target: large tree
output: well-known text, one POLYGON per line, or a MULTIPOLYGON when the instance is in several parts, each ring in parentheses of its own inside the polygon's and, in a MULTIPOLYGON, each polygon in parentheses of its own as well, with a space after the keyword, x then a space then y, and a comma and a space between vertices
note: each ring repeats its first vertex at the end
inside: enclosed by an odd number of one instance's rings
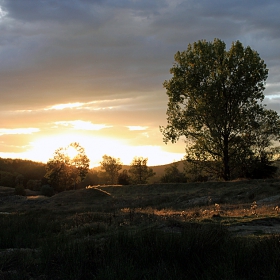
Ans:
POLYGON ((185 136, 187 145, 186 150, 188 160, 194 163, 205 163, 205 167, 210 169, 225 180, 229 180, 243 162, 252 162, 252 158, 263 158, 267 149, 271 145, 271 141, 279 139, 280 126, 279 117, 275 111, 266 110, 263 104, 265 84, 268 74, 268 69, 258 53, 249 47, 245 47, 238 41, 232 43, 231 47, 227 52, 225 43, 217 38, 212 43, 204 40, 189 44, 187 50, 175 53, 175 62, 170 71, 172 78, 164 83, 169 99, 167 113, 167 127, 161 127, 165 142, 171 141, 176 142, 180 136, 185 136))
POLYGON ((50 185, 57 191, 61 191, 69 189, 74 189, 78 183, 82 181, 86 176, 88 172, 89 168, 89 163, 90 161, 86 155, 83 147, 81 147, 79 143, 74 142, 64 148, 63 147, 59 148, 54 152, 54 156, 47 163, 46 170, 48 171, 45 175, 50 185))
POLYGON ((103 159, 100 163, 101 165, 101 169, 104 170, 107 176, 109 185, 110 184, 116 184, 118 180, 119 171, 122 169, 122 163, 119 158, 115 158, 104 154, 103 159))

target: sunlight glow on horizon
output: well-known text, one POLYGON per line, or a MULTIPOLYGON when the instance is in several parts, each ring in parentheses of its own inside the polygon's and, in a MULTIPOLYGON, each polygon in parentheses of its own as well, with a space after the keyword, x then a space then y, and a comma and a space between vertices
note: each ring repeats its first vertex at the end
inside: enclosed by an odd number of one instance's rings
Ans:
POLYGON ((30 143, 31 148, 25 152, 19 153, 0 153, 0 157, 7 158, 18 158, 46 163, 53 157, 55 151, 60 148, 65 148, 73 142, 77 142, 85 149, 85 153, 90 160, 90 168, 100 166, 103 155, 113 156, 111 157, 119 158, 124 165, 130 165, 134 157, 141 157, 148 158, 148 166, 162 165, 181 160, 185 154, 167 152, 162 150, 160 146, 131 146, 120 140, 116 139, 101 137, 85 137, 84 135, 62 134, 61 135, 47 136, 40 138, 30 143))

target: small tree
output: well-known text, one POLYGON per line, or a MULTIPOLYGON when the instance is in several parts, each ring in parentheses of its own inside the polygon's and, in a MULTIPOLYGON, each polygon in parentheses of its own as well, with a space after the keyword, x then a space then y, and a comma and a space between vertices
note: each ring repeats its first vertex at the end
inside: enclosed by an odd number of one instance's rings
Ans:
POLYGON ((55 151, 53 158, 48 161, 46 168, 47 172, 45 175, 51 187, 52 187, 57 191, 61 191, 69 189, 75 189, 77 184, 82 181, 85 177, 89 169, 89 160, 85 153, 84 149, 78 143, 74 142, 65 148, 60 148, 55 151), (67 151, 70 149, 74 149, 77 153, 73 156, 67 151))
POLYGON ((155 175, 152 168, 149 168, 147 165, 148 158, 138 157, 134 157, 129 169, 130 177, 133 183, 136 184, 146 184, 148 179, 149 178, 155 175))
POLYGON ((105 155, 104 154, 103 159, 100 163, 101 165, 101 169, 104 170, 108 178, 108 183, 111 184, 116 184, 118 179, 118 174, 119 172, 122 168, 122 164, 119 158, 115 158, 110 156, 105 155))
POLYGON ((187 179, 184 173, 179 171, 178 166, 179 165, 178 162, 175 162, 169 166, 165 168, 165 173, 161 178, 161 182, 166 183, 182 183, 187 181, 187 179))

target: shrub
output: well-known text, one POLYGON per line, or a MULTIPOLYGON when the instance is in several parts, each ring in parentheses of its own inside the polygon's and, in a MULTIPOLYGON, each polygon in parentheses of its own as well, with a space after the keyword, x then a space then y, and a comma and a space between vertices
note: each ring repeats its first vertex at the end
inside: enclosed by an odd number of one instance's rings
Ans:
POLYGON ((21 185, 17 185, 15 188, 15 195, 19 195, 24 196, 26 195, 26 192, 23 185, 19 184, 21 185))
POLYGON ((4 171, 0 171, 0 185, 3 186, 10 187, 14 187, 15 183, 15 177, 12 173, 4 171))
POLYGON ((43 185, 41 188, 41 193, 42 195, 50 197, 54 195, 54 190, 51 186, 47 185, 43 185))
POLYGON ((119 174, 118 179, 118 184, 123 185, 129 185, 130 183, 130 178, 128 174, 128 171, 125 169, 119 174))
POLYGON ((31 179, 33 180, 28 180, 27 184, 27 188, 34 191, 39 191, 40 189, 41 184, 41 180, 35 180, 31 179))

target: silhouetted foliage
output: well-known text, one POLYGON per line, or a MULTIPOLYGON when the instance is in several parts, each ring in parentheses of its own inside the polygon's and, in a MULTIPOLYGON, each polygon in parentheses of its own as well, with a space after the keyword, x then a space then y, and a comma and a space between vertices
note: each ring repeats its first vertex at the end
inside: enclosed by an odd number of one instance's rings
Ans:
POLYGON ((99 172, 95 170, 91 169, 87 174, 84 180, 80 183, 79 182, 79 187, 83 188, 89 186, 89 185, 92 186, 102 184, 101 180, 99 176, 99 172))
POLYGON ((276 166, 270 165, 272 164, 268 161, 264 161, 254 160, 256 161, 252 162, 248 168, 244 168, 243 172, 244 172, 245 177, 253 179, 264 179, 271 178, 275 176, 278 168, 276 166))
POLYGON ((26 192, 24 186, 22 184, 18 184, 15 188, 15 195, 19 195, 24 196, 26 195, 26 192))
POLYGON ((42 195, 50 197, 54 195, 54 189, 49 185, 43 185, 41 188, 41 193, 42 195))
POLYGON ((81 182, 86 176, 88 172, 89 168, 89 163, 90 161, 86 155, 84 149, 78 143, 74 142, 65 148, 60 148, 55 151, 53 158, 48 161, 46 168, 47 172, 44 176, 47 178, 50 185, 52 187, 57 191, 62 191, 70 189, 75 189, 77 184, 81 182), (67 152, 68 148, 74 148, 77 153, 72 159, 67 152))
POLYGON ((41 187, 41 180, 29 180, 26 185, 26 188, 34 191, 39 191, 41 187))
POLYGON ((101 166, 101 169, 105 171, 107 179, 106 182, 108 184, 116 184, 118 180, 118 174, 119 172, 122 168, 122 163, 119 158, 115 158, 110 156, 104 155, 102 158, 104 159, 100 162, 101 166))
POLYGON ((165 168, 165 173, 161 178, 161 182, 166 183, 182 183, 187 181, 187 179, 184 173, 179 171, 178 167, 178 163, 176 162, 175 162, 169 166, 165 168))
POLYGON ((15 184, 18 185, 22 185, 23 187, 24 177, 22 174, 18 174, 15 178, 15 184))
POLYGON ((118 180, 118 184, 123 185, 129 185, 131 180, 127 170, 125 168, 123 171, 119 173, 118 180))
MULTIPOLYGON (((272 141, 279 139, 280 131, 280 119, 276 111, 266 110, 263 104, 265 84, 268 74, 268 70, 264 62, 256 51, 252 50, 249 46, 245 48, 239 41, 233 43, 231 47, 227 52, 225 43, 216 38, 213 42, 199 41, 189 45, 186 51, 176 53, 174 66, 169 70, 173 77, 164 83, 169 99, 167 113, 167 127, 161 127, 165 142, 171 141, 176 142, 180 136, 186 136, 186 158, 190 163, 199 164, 199 169, 214 174, 219 178, 226 180, 239 176, 244 170, 244 166, 249 170, 253 167, 249 164, 264 163, 263 158, 267 157, 272 141)), ((264 164, 269 165, 269 160, 264 164)))
POLYGON ((0 171, 0 186, 13 187, 15 187, 15 177, 17 177, 13 174, 9 172, 4 171, 0 171))
POLYGON ((137 184, 146 184, 149 178, 155 175, 152 168, 149 168, 147 165, 148 158, 138 157, 134 157, 129 169, 130 176, 132 183, 137 184))
POLYGON ((41 180, 43 177, 45 173, 45 164, 28 160, 16 159, 8 159, 0 158, 0 175, 0 185, 11 187, 15 187, 17 183, 18 179, 15 179, 19 176, 21 176, 21 182, 25 188, 26 186, 27 188, 27 182, 30 180, 41 180))

